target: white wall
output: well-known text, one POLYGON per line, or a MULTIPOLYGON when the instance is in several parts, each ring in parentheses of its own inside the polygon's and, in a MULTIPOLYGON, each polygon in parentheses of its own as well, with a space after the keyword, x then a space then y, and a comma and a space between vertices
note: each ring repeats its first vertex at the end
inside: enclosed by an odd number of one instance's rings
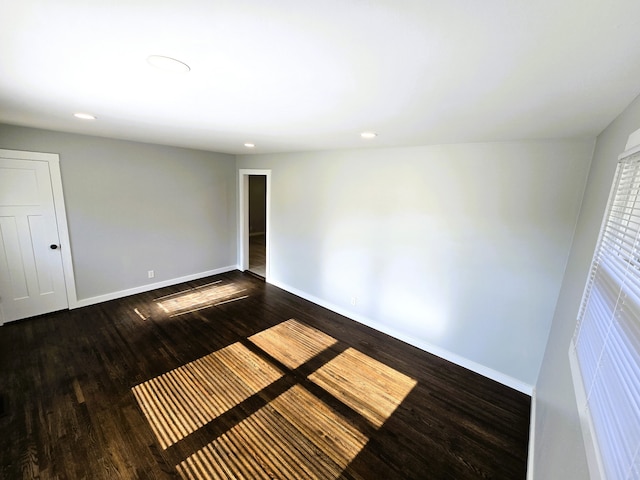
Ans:
POLYGON ((270 281, 313 298, 424 348, 443 349, 527 388, 535 384, 565 266, 593 148, 593 140, 576 140, 430 146, 425 147, 241 156, 237 158, 237 168, 272 168, 270 281), (352 296, 357 298, 357 305, 351 306, 352 296))
POLYGON ((80 300, 98 297, 231 266, 236 265, 235 161, 233 156, 207 152, 4 125, 0 125, 0 148, 55 153, 59 154, 78 296, 80 300), (147 279, 147 270, 155 270, 155 278, 147 279))
POLYGON ((596 146, 570 256, 559 297, 536 389, 537 393, 535 435, 534 478, 547 479, 581 480, 588 478, 587 467, 571 376, 568 355, 569 343, 575 329, 579 306, 602 220, 616 167, 618 155, 624 151, 628 136, 640 127, 640 96, 597 138, 596 146))

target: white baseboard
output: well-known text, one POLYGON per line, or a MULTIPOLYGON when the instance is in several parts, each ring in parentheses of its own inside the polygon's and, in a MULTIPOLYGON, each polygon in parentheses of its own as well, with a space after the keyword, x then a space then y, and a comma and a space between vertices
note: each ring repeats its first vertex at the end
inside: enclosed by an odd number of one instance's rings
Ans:
POLYGON ((233 265, 181 277, 144 285, 125 290, 110 293, 84 299, 79 299, 74 305, 70 306, 71 309, 83 307, 100 303, 132 295, 181 283, 235 270, 237 269, 237 265, 233 265))
POLYGON ((529 439, 527 461, 527 469, 526 480, 534 480, 534 469, 535 439, 536 417, 536 408, 537 403, 536 398, 536 391, 535 386, 532 391, 531 400, 531 409, 529 431, 529 439))
MULTIPOLYGON (((367 318, 283 283, 267 278, 267 282, 275 286, 314 303, 407 343, 411 345, 477 373, 530 396, 533 394, 533 386, 500 372, 463 357, 447 350, 424 341, 414 338, 367 318)), ((144 292, 235 270, 242 270, 238 264, 177 278, 93 297, 77 300, 70 308, 78 308, 96 304, 144 292)))
POLYGON ((372 320, 302 291, 281 282, 268 279, 266 280, 271 284, 339 314, 347 317, 418 348, 470 370, 530 396, 533 394, 533 386, 515 378, 485 366, 430 343, 409 336, 372 320))

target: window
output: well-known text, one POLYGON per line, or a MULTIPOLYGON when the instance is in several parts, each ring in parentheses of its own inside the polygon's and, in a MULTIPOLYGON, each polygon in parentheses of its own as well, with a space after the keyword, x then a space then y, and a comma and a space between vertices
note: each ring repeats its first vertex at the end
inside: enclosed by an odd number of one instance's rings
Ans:
POLYGON ((591 478, 616 479, 640 479, 640 146, 621 155, 578 317, 578 324, 570 347, 570 359, 589 463, 591 478))

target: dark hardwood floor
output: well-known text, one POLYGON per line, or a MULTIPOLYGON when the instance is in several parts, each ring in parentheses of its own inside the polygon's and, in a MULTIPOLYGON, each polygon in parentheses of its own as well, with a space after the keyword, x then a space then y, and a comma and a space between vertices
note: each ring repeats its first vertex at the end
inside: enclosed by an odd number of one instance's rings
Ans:
POLYGON ((259 235, 254 235, 249 237, 249 270, 254 273, 264 278, 266 277, 266 234, 261 234, 259 235))
POLYGON ((530 399, 525 395, 354 322, 238 271, 222 275, 75 310, 56 313, 0 326, 0 392, 5 415, 0 416, 0 479, 79 479, 334 478, 359 479, 525 479, 530 399))

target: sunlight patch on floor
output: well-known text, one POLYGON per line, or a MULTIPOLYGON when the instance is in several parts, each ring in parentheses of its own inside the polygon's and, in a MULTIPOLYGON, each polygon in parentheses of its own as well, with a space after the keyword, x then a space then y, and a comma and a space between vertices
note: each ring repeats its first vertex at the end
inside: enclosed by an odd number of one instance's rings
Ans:
POLYGON ((338 399, 366 418, 376 427, 380 427, 392 414, 417 383, 415 380, 376 360, 352 348, 349 348, 314 372, 308 378, 338 399))
POLYGON ((197 287, 165 296, 154 300, 159 308, 166 313, 172 316, 182 315, 218 305, 247 298, 247 295, 238 295, 247 290, 234 284, 223 284, 221 280, 197 287))
POLYGON ((201 480, 208 478, 244 478, 248 479, 269 478, 302 478, 333 479, 338 478, 367 442, 367 437, 316 397, 297 384, 177 466, 179 473, 187 480, 201 480))
POLYGON ((148 317, 143 314, 138 308, 134 308, 134 312, 140 319, 145 320, 148 318, 148 317))
MULTIPOLYGON (((185 457, 175 468, 184 480, 206 480, 212 478, 256 479, 288 478, 292 479, 307 478, 334 480, 341 477, 348 466, 370 440, 358 427, 298 382, 260 408, 257 406, 205 446, 185 457)), ((265 352, 264 358, 239 342, 134 387, 133 392, 162 448, 168 448, 255 394, 260 394, 268 386, 287 375, 287 382, 297 377, 279 370, 267 360, 268 356, 277 360, 289 369, 294 370, 338 342, 334 338, 293 318, 247 338, 256 348, 265 352)), ((307 376, 309 380, 368 421, 376 429, 381 427, 403 401, 417 382, 411 378, 353 348, 349 348, 307 376)))
POLYGON ((167 448, 280 378, 284 374, 240 343, 236 343, 134 387, 133 392, 162 448, 167 448))
POLYGON ((254 344, 289 368, 294 369, 305 363, 327 348, 337 343, 336 339, 316 329, 299 322, 294 319, 290 319, 275 326, 247 338, 254 344))

